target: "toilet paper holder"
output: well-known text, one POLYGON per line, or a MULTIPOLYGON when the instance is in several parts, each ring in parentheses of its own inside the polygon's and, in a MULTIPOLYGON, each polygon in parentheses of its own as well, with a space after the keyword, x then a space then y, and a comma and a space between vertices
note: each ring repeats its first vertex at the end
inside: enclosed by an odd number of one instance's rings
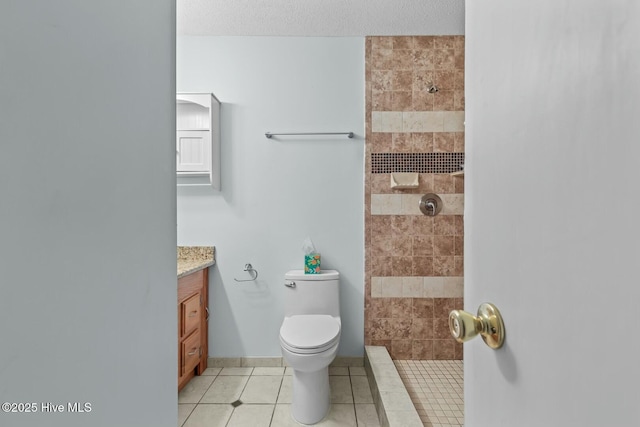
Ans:
POLYGON ((254 281, 257 279, 258 275, 258 271, 254 269, 250 263, 246 263, 243 271, 245 271, 249 272, 252 277, 253 278, 247 279, 239 279, 235 278, 233 279, 237 282, 243 282, 254 281))

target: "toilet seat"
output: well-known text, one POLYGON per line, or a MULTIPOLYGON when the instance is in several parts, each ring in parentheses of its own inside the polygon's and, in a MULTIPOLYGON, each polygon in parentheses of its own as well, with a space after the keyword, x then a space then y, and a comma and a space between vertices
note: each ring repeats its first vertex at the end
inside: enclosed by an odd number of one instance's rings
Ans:
POLYGON ((280 340, 283 347, 292 353, 309 354, 320 353, 336 345, 340 337, 340 322, 332 316, 326 315, 295 315, 290 317, 286 317, 280 329, 280 340))

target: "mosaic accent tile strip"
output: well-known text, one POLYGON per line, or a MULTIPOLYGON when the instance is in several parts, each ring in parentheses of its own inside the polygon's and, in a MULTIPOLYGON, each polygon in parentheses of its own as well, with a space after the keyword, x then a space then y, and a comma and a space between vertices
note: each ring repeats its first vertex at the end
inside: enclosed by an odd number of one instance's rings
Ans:
POLYGON ((449 173, 462 170, 465 159, 465 153, 371 153, 371 172, 375 174, 384 173, 403 172, 426 173, 449 173))

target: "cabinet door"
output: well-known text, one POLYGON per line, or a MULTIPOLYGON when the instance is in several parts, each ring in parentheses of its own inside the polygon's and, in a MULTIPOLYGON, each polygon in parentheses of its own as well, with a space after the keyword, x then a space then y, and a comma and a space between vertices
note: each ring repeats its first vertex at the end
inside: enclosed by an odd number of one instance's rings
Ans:
POLYGON ((177 134, 176 162, 177 172, 205 173, 209 173, 211 169, 211 152, 210 131, 195 130, 193 131, 178 131, 177 134))
POLYGON ((201 294, 197 293, 185 301, 181 304, 182 326, 181 336, 185 337, 200 326, 202 314, 201 311, 201 294))
POLYGON ((181 345, 181 353, 182 367, 180 375, 184 375, 188 372, 193 370, 200 362, 202 352, 201 345, 201 338, 200 331, 196 330, 191 335, 184 339, 181 345))

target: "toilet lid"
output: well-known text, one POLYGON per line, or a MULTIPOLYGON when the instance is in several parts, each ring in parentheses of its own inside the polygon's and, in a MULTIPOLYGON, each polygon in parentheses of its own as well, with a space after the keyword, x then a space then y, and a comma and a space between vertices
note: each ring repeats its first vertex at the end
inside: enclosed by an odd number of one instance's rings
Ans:
POLYGON ((280 329, 280 337, 287 345, 293 348, 304 349, 320 348, 325 346, 333 341, 339 336, 340 328, 339 322, 331 316, 327 315, 295 315, 290 317, 286 317, 280 329))

